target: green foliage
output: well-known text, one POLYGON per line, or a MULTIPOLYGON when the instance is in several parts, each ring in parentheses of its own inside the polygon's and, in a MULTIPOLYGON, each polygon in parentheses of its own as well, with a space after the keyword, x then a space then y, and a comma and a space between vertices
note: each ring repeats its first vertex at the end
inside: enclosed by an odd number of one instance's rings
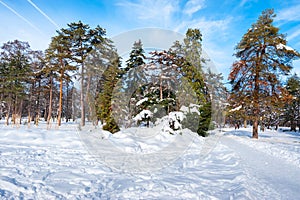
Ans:
POLYGON ((98 25, 95 29, 91 29, 89 25, 85 24, 80 21, 68 24, 68 28, 60 30, 59 34, 63 35, 64 39, 67 40, 70 45, 70 59, 76 66, 80 68, 79 77, 80 75, 80 94, 81 116, 81 126, 85 126, 86 109, 86 105, 90 102, 84 102, 89 100, 87 93, 88 92, 91 78, 86 79, 87 70, 85 65, 85 61, 90 52, 94 50, 105 41, 104 35, 106 34, 105 28, 104 30, 98 25))
POLYGON ((96 102, 96 106, 98 119, 99 119, 106 124, 102 129, 107 130, 113 133, 114 133, 118 130, 119 130, 118 126, 113 117, 112 114, 113 109, 112 100, 114 89, 118 81, 121 77, 123 73, 123 72, 120 68, 120 61, 118 55, 117 57, 117 53, 112 50, 112 55, 115 55, 110 58, 110 62, 108 64, 107 68, 102 75, 101 79, 99 83, 99 93, 96 102))
POLYGON ((300 107, 300 79, 297 75, 297 74, 292 75, 294 76, 289 77, 287 81, 286 88, 289 93, 291 96, 290 100, 286 103, 284 107, 283 118, 283 124, 290 123, 291 129, 291 130, 296 131, 296 123, 299 127, 300 125, 300 120, 299 122, 300 116, 300 111, 299 113, 300 107))
POLYGON ((143 47, 141 40, 137 40, 139 41, 134 42, 132 49, 132 52, 131 50, 129 58, 126 62, 126 66, 125 70, 126 72, 133 68, 136 68, 145 64, 144 59, 146 58, 144 54, 145 53, 143 47))
POLYGON ((6 114, 7 118, 6 122, 8 125, 8 118, 11 112, 13 116, 17 115, 21 116, 22 112, 22 102, 28 98, 29 83, 31 75, 30 60, 30 56, 31 50, 29 44, 26 42, 15 40, 3 44, 1 47, 0 58, 0 90, 1 94, 0 96, 0 100, 5 102, 7 107, 6 114))
POLYGON ((202 39, 202 35, 198 29, 188 29, 186 36, 184 40, 184 45, 176 41, 170 50, 175 59, 175 63, 178 67, 178 70, 182 76, 187 81, 189 85, 192 89, 196 96, 197 104, 200 104, 200 116, 193 113, 187 114, 187 118, 184 123, 186 125, 183 127, 195 127, 193 131, 195 131, 201 136, 207 136, 207 132, 211 119, 211 111, 212 113, 211 104, 211 100, 208 89, 204 79, 204 74, 202 66, 205 61, 202 57, 202 44, 201 46, 202 39))
POLYGON ((116 132, 120 131, 118 124, 117 124, 114 119, 111 115, 106 117, 106 122, 104 126, 103 124, 103 130, 106 130, 112 133, 116 133, 116 132))
POLYGON ((211 122, 211 102, 207 102, 201 105, 199 109, 200 115, 199 120, 199 124, 197 132, 199 135, 204 137, 208 135, 207 130, 208 132, 211 122))

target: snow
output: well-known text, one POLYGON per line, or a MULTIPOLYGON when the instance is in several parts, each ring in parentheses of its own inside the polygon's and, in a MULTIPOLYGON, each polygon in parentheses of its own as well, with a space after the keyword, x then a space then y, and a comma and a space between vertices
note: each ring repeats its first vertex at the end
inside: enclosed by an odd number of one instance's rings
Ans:
POLYGON ((230 112, 234 112, 240 110, 242 107, 242 105, 239 106, 228 111, 230 112))
POLYGON ((149 117, 151 118, 153 114, 150 110, 142 110, 141 112, 136 115, 133 119, 134 121, 138 121, 143 119, 149 117))
POLYGON ((191 104, 187 107, 188 106, 181 106, 180 111, 181 111, 186 114, 190 112, 191 113, 198 113, 196 114, 200 115, 199 108, 200 106, 196 104, 191 104))
MULTIPOLYGON (((173 123, 174 123, 174 129, 177 130, 181 130, 182 128, 181 122, 183 121, 184 117, 185 117, 183 112, 179 112, 179 111, 177 112, 170 112, 168 116, 169 118, 169 125, 173 123)), ((171 132, 174 134, 174 133, 172 130, 171 132)), ((170 131, 169 129, 168 131, 170 131)))
POLYGON ((251 128, 235 130, 231 128, 223 129, 222 132, 212 131, 209 137, 203 138, 186 129, 182 130, 182 135, 172 135, 162 132, 163 124, 159 124, 151 128, 135 128, 125 129, 112 135, 98 127, 96 129, 91 126, 82 127, 82 131, 78 131, 78 125, 74 123, 64 123, 58 128, 54 124, 50 130, 42 121, 39 127, 33 125, 29 128, 23 125, 18 128, 4 125, 4 121, 0 121, 0 199, 297 199, 300 195, 300 134, 292 132, 273 131, 259 132, 259 140, 251 139, 251 128))
POLYGON ((281 43, 277 45, 276 44, 276 48, 281 50, 284 49, 288 50, 289 51, 294 51, 294 49, 288 46, 281 43))
POLYGON ((145 102, 149 100, 147 96, 146 98, 144 98, 140 100, 136 103, 136 106, 139 106, 145 102))

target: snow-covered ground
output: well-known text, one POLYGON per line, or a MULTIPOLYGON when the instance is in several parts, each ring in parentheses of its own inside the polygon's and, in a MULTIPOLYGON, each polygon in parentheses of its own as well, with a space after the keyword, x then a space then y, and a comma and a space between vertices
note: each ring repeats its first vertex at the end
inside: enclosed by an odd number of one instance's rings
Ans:
POLYGON ((162 132, 162 126, 155 126, 151 128, 133 128, 111 135, 106 132, 86 126, 82 131, 78 131, 75 123, 64 124, 59 128, 53 126, 48 131, 46 125, 16 128, 11 126, 5 126, 0 120, 0 199, 296 199, 300 197, 300 133, 267 131, 260 134, 260 140, 250 139, 251 129, 226 129, 221 132, 216 131, 206 138, 199 137, 187 130, 183 130, 183 135, 172 135, 162 132))

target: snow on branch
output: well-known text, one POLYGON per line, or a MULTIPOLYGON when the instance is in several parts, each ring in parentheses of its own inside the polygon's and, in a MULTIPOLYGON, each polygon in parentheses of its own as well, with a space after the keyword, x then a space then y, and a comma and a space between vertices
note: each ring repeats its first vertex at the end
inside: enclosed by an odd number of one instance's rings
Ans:
POLYGON ((239 106, 228 111, 230 112, 234 112, 240 110, 242 107, 242 105, 239 106))
POLYGON ((285 49, 289 51, 294 51, 294 49, 288 46, 281 43, 277 45, 276 44, 276 48, 281 50, 285 49))

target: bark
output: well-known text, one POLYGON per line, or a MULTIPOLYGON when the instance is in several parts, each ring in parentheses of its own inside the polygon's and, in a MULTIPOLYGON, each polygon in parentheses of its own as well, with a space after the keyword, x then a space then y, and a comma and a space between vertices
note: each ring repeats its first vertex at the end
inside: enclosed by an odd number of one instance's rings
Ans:
POLYGON ((53 91, 53 87, 52 78, 51 76, 50 84, 49 99, 49 103, 48 114, 47 121, 47 125, 51 124, 50 123, 52 112, 52 105, 53 91))
POLYGON ((85 126, 85 104, 84 99, 85 101, 84 94, 84 66, 82 63, 81 76, 81 92, 80 96, 81 112, 81 126, 85 126))
POLYGON ((258 139, 258 119, 256 119, 254 120, 253 129, 253 133, 252 138, 258 139))
POLYGON ((9 102, 8 105, 8 107, 6 116, 5 125, 9 125, 9 118, 11 110, 11 106, 9 102))
POLYGON ((61 70, 60 81, 60 86, 59 99, 59 103, 58 114, 57 118, 58 116, 57 122, 58 120, 57 125, 60 126, 61 126, 61 122, 62 108, 62 103, 63 87, 63 76, 64 72, 65 71, 61 70))
POLYGON ((258 139, 258 131, 259 113, 260 109, 259 104, 259 78, 261 69, 260 68, 260 64, 262 59, 262 55, 259 56, 259 52, 258 51, 256 55, 258 59, 259 58, 257 62, 256 61, 255 72, 254 86, 253 97, 253 101, 254 117, 253 132, 252 137, 258 139))

